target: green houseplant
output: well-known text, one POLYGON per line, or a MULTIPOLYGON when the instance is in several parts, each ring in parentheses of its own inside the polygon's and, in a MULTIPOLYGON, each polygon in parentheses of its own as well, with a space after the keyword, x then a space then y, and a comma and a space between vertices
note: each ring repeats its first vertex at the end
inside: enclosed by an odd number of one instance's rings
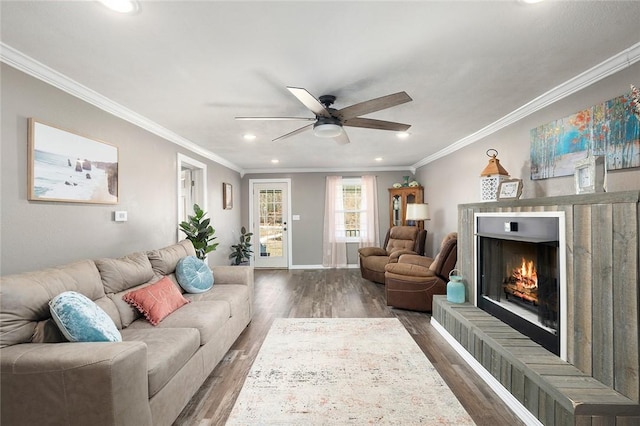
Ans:
POLYGON ((251 253, 253 253, 251 249, 252 244, 250 243, 253 233, 247 233, 244 225, 241 229, 241 235, 240 233, 239 243, 231 246, 232 250, 228 258, 233 260, 233 265, 239 265, 245 262, 249 261, 251 253))
POLYGON ((218 237, 214 236, 215 232, 214 228, 210 225, 210 218, 203 218, 207 213, 202 210, 196 203, 193 207, 195 215, 191 216, 188 216, 188 221, 184 221, 179 224, 180 230, 186 234, 186 238, 192 242, 193 244, 198 258, 204 260, 207 254, 216 249, 219 244, 211 242, 218 237))

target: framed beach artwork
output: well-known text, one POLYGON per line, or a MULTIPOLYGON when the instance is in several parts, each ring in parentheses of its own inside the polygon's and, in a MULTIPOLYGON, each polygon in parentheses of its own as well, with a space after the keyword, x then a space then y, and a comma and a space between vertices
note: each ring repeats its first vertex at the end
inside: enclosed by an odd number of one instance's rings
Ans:
POLYGON ((223 207, 225 210, 229 210, 233 208, 233 199, 232 184, 228 183, 223 183, 223 207))
POLYGON ((28 133, 28 199, 35 201, 111 204, 118 203, 118 148, 110 144, 85 137, 38 121, 30 117, 28 133))

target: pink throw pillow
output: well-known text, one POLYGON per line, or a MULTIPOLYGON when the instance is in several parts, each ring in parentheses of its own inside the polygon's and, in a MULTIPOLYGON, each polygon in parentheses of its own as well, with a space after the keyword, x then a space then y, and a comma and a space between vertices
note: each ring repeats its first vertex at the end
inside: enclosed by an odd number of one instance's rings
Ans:
POLYGON ((146 287, 126 293, 123 297, 123 300, 135 307, 144 315, 151 324, 155 326, 167 316, 190 301, 184 298, 178 289, 169 278, 165 276, 157 282, 146 287))

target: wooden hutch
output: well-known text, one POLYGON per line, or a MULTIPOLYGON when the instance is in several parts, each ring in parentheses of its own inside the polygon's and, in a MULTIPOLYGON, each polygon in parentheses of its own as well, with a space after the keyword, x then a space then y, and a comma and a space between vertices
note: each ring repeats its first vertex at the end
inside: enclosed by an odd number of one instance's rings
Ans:
MULTIPOLYGON (((413 221, 406 222, 406 207, 408 203, 423 203, 423 186, 418 186, 412 187, 406 186, 396 188, 389 188, 390 227, 396 226, 413 225, 413 221)), ((418 221, 418 228, 423 229, 423 221, 418 221)))

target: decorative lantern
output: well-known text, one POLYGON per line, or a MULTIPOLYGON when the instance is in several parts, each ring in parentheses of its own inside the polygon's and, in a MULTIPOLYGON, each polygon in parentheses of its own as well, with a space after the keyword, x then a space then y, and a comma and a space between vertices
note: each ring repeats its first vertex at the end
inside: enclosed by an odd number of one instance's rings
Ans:
POLYGON ((498 154, 497 150, 493 149, 489 149, 486 153, 490 158, 489 163, 481 173, 480 183, 481 201, 497 201, 497 194, 500 183, 510 177, 508 172, 501 166, 499 160, 496 158, 498 154))

